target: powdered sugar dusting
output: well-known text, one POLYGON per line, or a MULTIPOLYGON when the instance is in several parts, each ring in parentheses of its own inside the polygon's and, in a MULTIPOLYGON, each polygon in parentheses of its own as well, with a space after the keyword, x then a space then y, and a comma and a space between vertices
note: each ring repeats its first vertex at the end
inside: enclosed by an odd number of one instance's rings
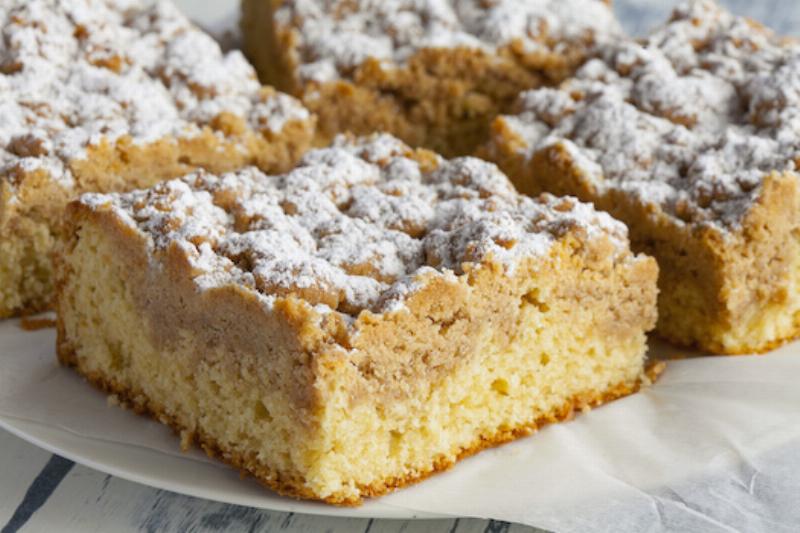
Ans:
POLYGON ((522 259, 546 255, 555 240, 569 230, 580 226, 586 238, 609 237, 621 254, 628 252, 625 226, 586 204, 550 196, 534 199, 517 194, 506 177, 493 165, 474 158, 440 159, 422 165, 410 149, 392 137, 384 135, 359 140, 341 137, 330 148, 311 151, 293 172, 269 177, 252 168, 216 177, 203 171, 141 191, 119 195, 84 195, 82 203, 97 209, 113 209, 120 218, 148 235, 156 252, 176 245, 186 255, 200 289, 232 283, 248 286, 270 298, 294 294, 310 303, 355 316, 364 308, 379 312, 397 311, 428 277, 462 275, 465 264, 500 263, 510 275, 522 259))
POLYGON ((38 159, 55 179, 70 180, 69 162, 85 156, 86 148, 105 139, 112 142, 124 136, 131 136, 135 143, 146 143, 172 136, 192 136, 223 111, 247 119, 255 130, 268 129, 278 133, 287 121, 308 119, 308 112, 296 101, 284 95, 268 96, 261 89, 252 68, 238 51, 224 55, 215 41, 193 26, 168 0, 11 0, 0 3, 0 118, 0 172, 3 176, 30 159, 38 159))
POLYGON ((576 43, 601 42, 621 31, 606 2, 596 0, 425 0, 285 0, 276 13, 276 22, 283 28, 298 27, 300 78, 324 81, 343 75, 369 58, 375 58, 388 64, 401 63, 422 48, 441 48, 464 47, 492 51, 516 41, 527 52, 547 50, 561 51, 576 43))
POLYGON ((729 13, 710 0, 696 0, 680 5, 670 22, 650 35, 643 43, 621 41, 607 47, 559 90, 545 89, 526 92, 521 99, 522 112, 505 122, 526 141, 528 155, 557 142, 569 149, 578 165, 600 190, 621 189, 659 207, 679 223, 708 225, 723 231, 737 227, 760 192, 760 185, 766 172, 796 170, 800 148, 800 47, 778 38, 765 29, 729 13))

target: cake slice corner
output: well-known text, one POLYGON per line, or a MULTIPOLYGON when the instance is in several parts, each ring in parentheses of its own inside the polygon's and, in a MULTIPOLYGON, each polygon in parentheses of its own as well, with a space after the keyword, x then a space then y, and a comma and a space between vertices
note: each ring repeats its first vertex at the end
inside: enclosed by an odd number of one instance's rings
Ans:
POLYGON ((364 139, 341 138, 331 147, 310 152, 292 172, 272 177, 251 168, 220 176, 201 172, 142 191, 120 195, 89 195, 69 206, 70 232, 58 259, 58 357, 95 384, 174 427, 215 455, 283 494, 352 506, 448 467, 464 456, 532 432, 544 424, 570 418, 573 413, 631 393, 647 382, 646 333, 655 323, 657 265, 651 258, 630 253, 624 226, 576 199, 519 196, 495 166, 472 158, 445 160, 381 135, 364 139))

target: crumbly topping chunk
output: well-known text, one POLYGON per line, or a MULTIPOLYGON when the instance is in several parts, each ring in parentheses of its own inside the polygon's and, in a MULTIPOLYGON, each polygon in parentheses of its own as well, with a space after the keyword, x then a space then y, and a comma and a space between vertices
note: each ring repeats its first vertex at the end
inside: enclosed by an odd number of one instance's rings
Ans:
POLYGON ((600 0, 285 0, 276 13, 276 21, 280 26, 298 28, 300 72, 302 78, 323 81, 343 75, 370 57, 381 60, 388 64, 401 63, 421 49, 464 47, 493 51, 498 47, 516 43, 527 53, 542 51, 561 51, 577 43, 586 44, 604 40, 621 32, 608 4, 600 0))
POLYGON ((281 176, 267 176, 252 168, 216 177, 202 171, 146 190, 120 195, 85 194, 81 202, 96 209, 114 209, 118 216, 149 236, 156 251, 177 245, 190 260, 199 288, 235 283, 253 287, 267 298, 292 294, 316 305, 354 315, 366 308, 378 312, 396 309, 418 288, 421 274, 451 276, 463 273, 464 263, 497 262, 510 273, 525 258, 546 254, 557 237, 578 227, 586 239, 608 237, 621 255, 628 253, 626 227, 588 205, 550 196, 534 199, 517 194, 506 177, 493 165, 475 158, 435 159, 432 164, 421 164, 406 145, 388 135, 356 140, 340 137, 331 148, 310 151, 295 170, 281 176))
POLYGON ((559 90, 544 89, 525 92, 521 98, 522 113, 505 119, 526 142, 529 155, 553 143, 562 143, 570 150, 579 166, 601 191, 605 188, 621 189, 640 198, 642 202, 656 205, 681 223, 709 225, 724 231, 738 226, 758 195, 766 172, 796 170, 800 145, 800 48, 750 21, 730 14, 711 0, 685 2, 675 10, 672 19, 642 42, 617 42, 587 64, 559 90))
POLYGON ((13 180, 14 170, 30 171, 43 167, 54 177, 70 182, 69 161, 85 156, 87 147, 106 139, 112 142, 128 134, 139 144, 173 136, 191 136, 223 111, 248 119, 253 129, 280 131, 287 120, 304 120, 309 114, 299 103, 285 95, 268 96, 263 93, 252 68, 238 51, 224 55, 215 41, 191 24, 169 0, 6 0, 0 6, 0 175, 13 180))

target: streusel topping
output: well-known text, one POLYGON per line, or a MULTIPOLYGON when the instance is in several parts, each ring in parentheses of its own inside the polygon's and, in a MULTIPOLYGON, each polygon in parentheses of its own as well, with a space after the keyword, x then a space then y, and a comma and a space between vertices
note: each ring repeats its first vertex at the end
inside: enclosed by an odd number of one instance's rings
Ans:
POLYGON ((710 0, 685 2, 675 10, 671 21, 641 42, 617 42, 587 64, 559 90, 544 89, 525 92, 521 98, 522 113, 505 119, 527 143, 525 150, 530 155, 553 143, 562 143, 598 189, 621 189, 640 198, 644 203, 657 205, 680 223, 708 225, 724 231, 738 226, 758 195, 765 174, 774 171, 795 171, 800 151, 800 48, 750 21, 732 15, 710 0))
POLYGON ((264 96, 251 66, 238 51, 224 55, 215 41, 198 29, 168 0, 10 0, 0 3, 0 148, 0 176, 9 176, 16 167, 27 172, 43 167, 56 179, 71 183, 69 161, 85 157, 87 147, 106 139, 112 142, 127 134, 138 144, 174 136, 188 137, 198 133, 200 128, 224 111, 247 119, 254 130, 280 131, 288 120, 308 118, 308 112, 296 101, 285 95, 264 96))
POLYGON ((369 58, 375 58, 390 65, 403 62, 420 49, 466 47, 492 51, 515 42, 527 53, 562 50, 577 43, 588 44, 605 40, 621 31, 608 5, 600 0, 430 0, 285 0, 276 13, 276 21, 281 26, 298 28, 300 77, 324 82, 342 76, 369 58))
POLYGON ((587 240, 607 236, 619 254, 628 254, 626 228, 603 213, 573 199, 548 196, 534 199, 517 194, 508 179, 494 165, 474 158, 436 159, 430 168, 412 157, 409 147, 387 135, 355 141, 341 136, 331 148, 310 151, 295 170, 281 176, 267 176, 252 168, 220 176, 200 172, 141 191, 119 195, 85 194, 81 202, 97 210, 109 209, 150 238, 155 251, 177 245, 189 259, 200 289, 235 283, 254 288, 269 301, 277 296, 293 294, 315 305, 353 315, 366 308, 378 312, 397 309, 418 286, 421 274, 451 276, 463 273, 465 263, 497 262, 510 274, 522 259, 547 253, 555 239, 578 226, 587 240))

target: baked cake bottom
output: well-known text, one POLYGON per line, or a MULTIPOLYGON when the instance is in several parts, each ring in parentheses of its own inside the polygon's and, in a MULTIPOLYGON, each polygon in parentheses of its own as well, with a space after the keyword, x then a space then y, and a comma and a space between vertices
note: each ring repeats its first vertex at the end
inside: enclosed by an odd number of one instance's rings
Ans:
POLYGON ((689 346, 715 354, 738 355, 765 353, 800 337, 800 254, 791 264, 788 281, 782 290, 776 291, 770 299, 750 305, 732 320, 703 313, 703 302, 698 300, 704 289, 698 282, 687 277, 662 283, 662 291, 671 295, 659 299, 659 316, 657 330, 664 339, 683 346, 689 346))
POLYGON ((300 499, 320 500, 330 504, 344 506, 359 506, 364 498, 380 496, 399 488, 419 482, 439 472, 450 469, 460 460, 488 449, 534 433, 548 424, 572 420, 576 414, 637 392, 643 384, 649 384, 656 380, 666 366, 661 362, 648 365, 645 378, 634 383, 622 382, 602 392, 579 394, 552 408, 550 412, 512 428, 497 429, 494 433, 482 435, 450 457, 442 455, 433 460, 427 468, 420 468, 403 476, 389 477, 370 485, 358 485, 359 498, 322 497, 290 479, 283 479, 282 473, 249 454, 232 450, 220 442, 213 433, 207 433, 201 426, 191 429, 178 416, 170 414, 168 409, 149 397, 140 389, 126 385, 112 376, 82 369, 75 352, 59 352, 59 359, 62 364, 73 368, 97 389, 109 394, 112 402, 141 415, 147 415, 173 429, 180 437, 182 451, 188 451, 192 445, 197 445, 209 456, 238 469, 243 477, 251 476, 258 482, 282 495, 300 499))
MULTIPOLYGON (((58 296, 59 359, 104 391, 112 393, 139 412, 146 412, 180 432, 184 447, 195 441, 210 454, 236 467, 283 495, 351 506, 451 466, 461 457, 535 431, 541 424, 568 419, 575 413, 631 393, 651 380, 645 370, 646 330, 653 322, 655 265, 650 260, 613 266, 605 275, 591 274, 577 262, 568 262, 569 245, 553 252, 565 258, 532 278, 537 285, 520 299, 512 341, 497 333, 499 326, 484 328, 478 350, 453 363, 449 373, 406 377, 419 393, 407 396, 390 391, 376 395, 355 393, 346 383, 351 361, 335 360, 324 363, 344 379, 324 381, 330 395, 324 404, 306 403, 294 396, 306 376, 289 356, 293 344, 272 319, 258 318, 256 302, 219 297, 214 302, 202 301, 203 293, 182 292, 188 309, 209 309, 227 315, 228 324, 253 328, 225 331, 225 339, 263 346, 263 352, 236 351, 227 342, 208 343, 202 330, 225 327, 216 315, 192 328, 171 332, 173 339, 166 345, 159 337, 157 318, 142 311, 142 290, 153 300, 179 289, 169 280, 147 287, 137 273, 148 268, 146 255, 131 255, 131 244, 101 221, 81 226, 70 249, 60 257, 58 296)), ((300 312, 289 302, 280 309, 292 323, 300 312)), ((442 329, 463 327, 457 323, 441 325, 442 329)))

